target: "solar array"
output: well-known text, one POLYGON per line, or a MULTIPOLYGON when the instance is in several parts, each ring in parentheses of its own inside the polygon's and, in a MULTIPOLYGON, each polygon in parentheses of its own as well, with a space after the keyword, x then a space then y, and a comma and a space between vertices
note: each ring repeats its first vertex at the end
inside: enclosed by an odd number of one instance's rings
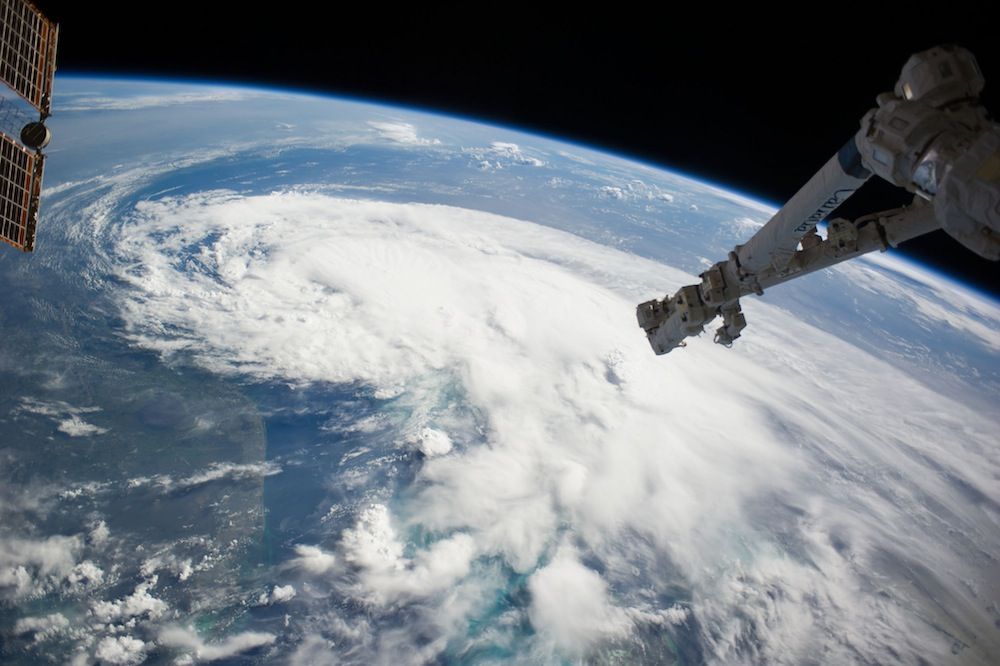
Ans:
POLYGON ((44 117, 49 115, 58 31, 58 26, 50 21, 33 5, 25 0, 0 0, 0 79, 37 109, 44 117))
POLYGON ((34 243, 41 181, 42 163, 43 157, 24 148, 4 134, 0 133, 0 240, 26 252, 32 251, 34 243))
POLYGON ((37 141, 38 131, 48 134, 41 124, 50 114, 52 85, 54 76, 58 26, 49 20, 31 3, 24 0, 0 0, 0 81, 38 111, 40 122, 29 123, 18 138, 0 130, 0 240, 25 252, 31 252, 34 247, 44 161, 41 150, 46 141, 37 141))

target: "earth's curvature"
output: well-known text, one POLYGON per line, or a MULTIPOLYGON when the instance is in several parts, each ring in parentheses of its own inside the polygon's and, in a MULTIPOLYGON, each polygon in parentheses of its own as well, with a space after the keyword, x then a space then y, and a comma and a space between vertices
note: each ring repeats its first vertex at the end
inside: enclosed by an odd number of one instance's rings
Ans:
POLYGON ((59 78, 36 254, 0 252, 0 655, 5 663, 649 663, 995 663, 1000 656, 1000 304, 895 255, 874 255, 745 300, 749 329, 730 351, 703 337, 665 357, 654 357, 634 318, 635 303, 675 290, 767 221, 772 208, 713 185, 568 143, 443 116, 351 101, 247 88, 91 78, 59 78))

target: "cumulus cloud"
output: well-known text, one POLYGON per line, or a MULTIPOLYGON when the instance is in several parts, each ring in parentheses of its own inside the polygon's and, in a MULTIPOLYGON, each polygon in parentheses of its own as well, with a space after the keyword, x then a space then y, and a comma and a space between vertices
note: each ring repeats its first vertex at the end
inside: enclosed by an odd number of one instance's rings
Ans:
POLYGON ((528 155, 524 153, 517 143, 503 142, 496 141, 491 143, 489 150, 490 153, 500 159, 508 161, 516 164, 530 166, 543 166, 544 162, 537 158, 528 155))
POLYGON ((271 603, 285 602, 295 597, 296 592, 293 586, 289 585, 283 586, 275 586, 272 591, 270 597, 271 603))
POLYGON ((345 530, 341 546, 344 561, 357 570, 361 584, 357 593, 373 605, 383 605, 401 600, 426 598, 448 589, 468 574, 475 551, 475 543, 470 535, 461 533, 438 541, 412 558, 404 557, 404 544, 399 540, 387 508, 380 504, 372 504, 362 511, 354 528, 345 530))
POLYGON ((71 592, 78 593, 97 587, 104 582, 104 571, 96 564, 90 560, 84 560, 74 566, 72 570, 65 576, 65 580, 71 592))
POLYGON ((539 167, 544 166, 545 162, 538 158, 525 153, 517 143, 493 141, 488 148, 476 148, 468 151, 477 161, 478 168, 488 171, 501 169, 513 166, 524 166, 539 167))
MULTIPOLYGON (((347 200, 306 193, 243 197, 230 192, 141 202, 134 217, 115 229, 113 265, 131 289, 120 293, 121 312, 132 341, 168 356, 181 356, 216 372, 273 381, 364 384, 377 399, 408 401, 429 412, 447 396, 461 395, 478 420, 461 430, 462 448, 424 459, 399 513, 378 502, 360 508, 354 525, 342 533, 335 555, 297 550, 302 570, 337 571, 335 585, 378 616, 405 606, 428 628, 420 654, 431 660, 480 612, 472 586, 497 593, 506 574, 527 576, 532 601, 528 613, 543 660, 576 655, 573 629, 556 618, 554 598, 575 598, 581 623, 609 641, 649 621, 672 631, 693 631, 708 660, 731 662, 751 650, 756 660, 789 663, 823 659, 885 661, 947 658, 957 635, 970 645, 992 634, 992 618, 971 590, 997 589, 969 552, 1000 552, 990 507, 998 506, 997 416, 936 392, 884 362, 761 300, 743 305, 756 330, 734 351, 695 339, 683 353, 655 360, 634 321, 634 304, 693 280, 679 271, 527 222, 457 208, 347 200), (678 598, 647 598, 628 590, 637 577, 678 593, 678 598), (920 588, 906 572, 925 567, 920 588)), ((381 631, 372 650, 407 640, 381 631)), ((995 307, 981 316, 1000 327, 995 307)))
POLYGON ((426 456, 430 457, 447 454, 452 448, 452 441, 446 432, 428 427, 424 427, 411 439, 411 443, 422 453, 426 456))
POLYGON ((160 571, 166 571, 173 575, 179 582, 185 582, 196 572, 212 568, 216 563, 212 549, 207 554, 203 554, 197 563, 191 558, 175 552, 160 552, 144 560, 139 569, 140 575, 148 579, 160 571))
POLYGON ((54 613, 46 616, 31 616, 19 618, 15 624, 13 632, 17 635, 32 634, 36 642, 43 640, 66 628, 70 625, 68 619, 60 613, 54 613))
POLYGON ((674 202, 674 195, 653 184, 648 184, 642 180, 634 179, 623 183, 612 185, 604 185, 598 188, 598 194, 603 198, 624 201, 644 201, 651 202, 658 201, 666 203, 674 202))
POLYGON ((318 546, 299 544, 295 546, 296 557, 290 561, 290 565, 313 575, 324 574, 334 569, 336 560, 334 555, 323 550, 318 546))
POLYGON ((105 521, 100 519, 92 528, 89 534, 90 542, 95 546, 99 547, 106 544, 110 536, 110 531, 105 521))
POLYGON ((264 592, 259 596, 257 601, 259 605, 270 605, 287 602, 296 596, 296 589, 291 585, 274 586, 270 592, 264 592))
POLYGON ((607 584, 598 573, 582 565, 569 549, 562 549, 552 561, 531 576, 528 587, 531 594, 530 617, 533 626, 555 645, 561 653, 579 656, 586 653, 589 646, 609 636, 625 636, 629 627, 625 613, 613 606, 608 597, 607 584))
POLYGON ((109 431, 104 428, 88 423, 76 415, 61 421, 58 426, 58 430, 71 437, 83 437, 104 434, 109 431))
POLYGON ((0 539, 0 595, 15 598, 40 595, 64 581, 73 574, 82 545, 82 539, 78 536, 65 536, 55 535, 43 539, 7 538, 0 539))
POLYGON ((368 124, 371 127, 383 138, 394 143, 420 146, 435 145, 441 142, 437 139, 430 139, 419 137, 415 126, 409 123, 399 122, 369 121, 368 124))
POLYGON ((142 663, 146 658, 146 646, 143 641, 131 636, 106 636, 98 644, 95 655, 101 662, 117 665, 130 665, 142 663))
POLYGON ((644 624, 665 627, 682 624, 689 618, 687 609, 676 606, 655 610, 637 606, 624 608, 613 604, 607 582, 599 573, 580 562, 578 553, 575 548, 563 544, 550 562, 533 573, 527 582, 531 598, 528 614, 532 625, 557 653, 577 658, 585 655, 593 645, 607 640, 626 638, 635 626, 644 624))
POLYGON ((163 616, 168 609, 167 603, 151 594, 149 590, 157 585, 157 576, 153 576, 138 584, 130 595, 114 601, 97 601, 92 606, 91 611, 95 618, 104 623, 115 623, 129 620, 138 617, 146 617, 152 619, 157 619, 163 616))
POLYGON ((206 643, 193 628, 171 626, 161 630, 158 636, 158 642, 163 646, 181 651, 185 653, 196 661, 207 662, 231 658, 245 652, 269 645, 275 642, 276 636, 270 633, 249 631, 232 635, 219 642, 211 643, 206 643))

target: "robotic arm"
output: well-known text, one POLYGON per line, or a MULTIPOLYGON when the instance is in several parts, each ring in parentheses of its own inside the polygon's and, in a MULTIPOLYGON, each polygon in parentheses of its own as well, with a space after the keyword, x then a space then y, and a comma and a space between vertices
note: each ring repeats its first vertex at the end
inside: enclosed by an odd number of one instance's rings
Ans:
POLYGON ((747 325, 738 300, 749 293, 762 294, 764 289, 877 249, 882 250, 940 227, 978 255, 994 260, 1000 259, 1000 127, 992 122, 977 98, 985 82, 971 53, 959 47, 941 46, 912 56, 904 67, 893 92, 877 96, 877 106, 863 117, 860 130, 750 239, 700 275, 702 283, 683 287, 672 297, 644 302, 637 307, 637 318, 656 354, 664 354, 685 343, 685 338, 698 334, 717 316, 722 316, 722 326, 716 330, 715 341, 729 347, 747 325), (853 220, 830 219, 826 239, 817 235, 815 227, 874 174, 917 195, 907 207, 875 213, 853 220))

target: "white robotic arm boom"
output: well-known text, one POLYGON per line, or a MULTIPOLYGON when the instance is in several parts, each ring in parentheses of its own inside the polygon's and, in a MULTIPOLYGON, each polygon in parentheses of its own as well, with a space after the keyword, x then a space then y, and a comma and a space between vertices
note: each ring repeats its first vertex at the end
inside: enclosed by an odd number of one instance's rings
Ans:
POLYGON ((637 318, 655 352, 660 355, 685 344, 685 337, 699 334, 714 317, 721 316, 724 324, 716 331, 715 341, 729 347, 747 324, 740 308, 739 298, 791 279, 877 249, 882 250, 940 227, 979 255, 994 260, 1000 259, 1000 130, 977 100, 984 81, 973 55, 960 47, 940 46, 915 55, 905 65, 894 92, 878 96, 878 106, 863 117, 860 130, 752 238, 729 253, 729 258, 701 273, 702 283, 681 288, 673 297, 644 302, 637 307, 637 318), (854 220, 830 219, 826 239, 817 235, 815 227, 874 174, 916 194, 911 206, 880 212, 854 220))

